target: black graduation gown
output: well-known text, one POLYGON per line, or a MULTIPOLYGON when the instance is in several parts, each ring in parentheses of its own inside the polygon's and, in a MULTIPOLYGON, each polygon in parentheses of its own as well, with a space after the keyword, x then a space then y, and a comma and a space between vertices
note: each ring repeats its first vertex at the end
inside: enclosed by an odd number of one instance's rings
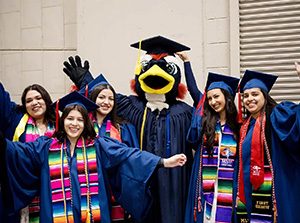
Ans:
MULTIPOLYGON (((144 126, 143 142, 141 146, 143 150, 150 152, 161 157, 165 157, 179 153, 184 153, 187 157, 187 163, 183 168, 165 169, 159 169, 156 175, 153 176, 153 180, 151 186, 151 190, 154 200, 153 204, 149 213, 143 222, 160 223, 182 223, 184 220, 184 215, 190 175, 193 158, 192 153, 192 149, 186 140, 186 135, 190 125, 192 113, 192 108, 184 102, 177 101, 169 105, 169 109, 164 109, 160 112, 157 110, 153 112, 148 108, 144 126), (169 141, 170 152, 167 151, 167 141, 169 141), (169 121, 167 121, 167 114, 169 114, 169 121), (166 136, 169 131, 169 137, 166 136)), ((143 118, 145 107, 145 103, 136 96, 125 96, 118 94, 117 102, 118 106, 118 114, 136 127, 139 140, 140 140, 143 123, 143 118)))

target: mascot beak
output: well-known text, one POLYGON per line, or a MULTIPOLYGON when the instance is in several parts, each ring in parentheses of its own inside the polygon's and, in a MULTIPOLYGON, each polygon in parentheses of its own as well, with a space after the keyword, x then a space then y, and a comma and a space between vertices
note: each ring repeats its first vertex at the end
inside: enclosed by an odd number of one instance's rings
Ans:
POLYGON ((140 85, 142 89, 145 93, 158 94, 165 94, 169 92, 173 87, 175 82, 175 78, 171 75, 169 74, 157 65, 154 65, 144 73, 140 75, 138 79, 140 83, 140 85))

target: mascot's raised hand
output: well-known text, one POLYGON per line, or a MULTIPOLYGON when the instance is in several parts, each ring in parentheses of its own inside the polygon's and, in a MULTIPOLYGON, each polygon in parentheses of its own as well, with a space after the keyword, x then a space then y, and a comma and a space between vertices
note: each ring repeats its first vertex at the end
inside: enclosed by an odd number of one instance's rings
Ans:
POLYGON ((87 84, 91 81, 93 80, 92 74, 90 73, 89 68, 89 63, 86 59, 83 66, 82 65, 81 59, 77 54, 74 59, 71 55, 68 59, 70 61, 64 61, 63 65, 64 65, 63 71, 66 73, 76 86, 79 89, 87 84))

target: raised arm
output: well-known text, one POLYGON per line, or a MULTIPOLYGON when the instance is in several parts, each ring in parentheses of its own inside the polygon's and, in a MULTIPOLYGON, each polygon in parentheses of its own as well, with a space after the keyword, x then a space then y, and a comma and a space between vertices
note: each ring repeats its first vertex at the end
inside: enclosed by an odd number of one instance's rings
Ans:
POLYGON ((298 155, 299 154, 300 144, 300 104, 296 104, 291 102, 285 101, 276 106, 273 110, 271 114, 271 124, 273 128, 274 129, 272 129, 277 136, 280 141, 285 145, 285 147, 291 151, 295 151, 298 155))
POLYGON ((188 89, 192 98, 194 103, 194 107, 197 106, 198 103, 202 95, 201 91, 198 88, 194 75, 192 70, 190 61, 186 53, 184 52, 177 52, 176 54, 181 58, 184 63, 184 71, 188 89))
POLYGON ((9 132, 9 129, 15 130, 14 129, 16 126, 14 122, 16 120, 20 120, 23 115, 22 112, 18 112, 16 108, 17 104, 11 100, 9 93, 5 90, 3 85, 4 84, 0 83, 0 129, 4 134, 6 138, 7 136, 10 140, 12 138, 13 132, 9 132))
POLYGON ((71 56, 67 59, 70 61, 64 61, 63 65, 65 66, 63 69, 64 73, 66 73, 76 86, 78 89, 78 90, 85 86, 86 85, 94 79, 92 75, 89 70, 89 63, 86 59, 83 65, 82 64, 81 59, 77 54, 74 58, 71 56))

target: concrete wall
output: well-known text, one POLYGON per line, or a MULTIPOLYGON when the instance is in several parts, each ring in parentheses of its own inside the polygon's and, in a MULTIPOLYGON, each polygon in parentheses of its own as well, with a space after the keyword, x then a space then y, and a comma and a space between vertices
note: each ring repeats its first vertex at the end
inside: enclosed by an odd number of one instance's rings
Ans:
POLYGON ((11 94, 12 98, 17 102, 20 102, 20 97, 24 88, 30 84, 35 83, 43 85, 49 92, 52 96, 54 100, 65 93, 70 83, 63 74, 62 69, 62 62, 67 55, 76 51, 77 40, 76 29, 76 0, 0 0, 0 79, 11 94))
MULTIPOLYGON (((70 84, 69 80, 64 75, 62 71, 62 63, 70 55, 78 54, 84 59, 89 59, 91 66, 91 72, 95 75, 102 72, 118 91, 130 95, 129 82, 134 76, 133 72, 137 57, 137 50, 128 46, 141 39, 157 35, 162 35, 175 40, 191 47, 189 54, 200 89, 203 89, 208 70, 229 74, 236 68, 236 57, 231 56, 239 49, 236 44, 237 31, 236 24, 238 13, 237 1, 221 0, 193 0, 184 2, 177 0, 154 0, 150 1, 138 0, 48 0, 0 0, 0 78, 15 100, 19 100, 22 90, 29 84, 35 82, 44 85, 55 99, 67 92, 70 84)), ((186 102, 191 103, 190 96, 186 102)))

